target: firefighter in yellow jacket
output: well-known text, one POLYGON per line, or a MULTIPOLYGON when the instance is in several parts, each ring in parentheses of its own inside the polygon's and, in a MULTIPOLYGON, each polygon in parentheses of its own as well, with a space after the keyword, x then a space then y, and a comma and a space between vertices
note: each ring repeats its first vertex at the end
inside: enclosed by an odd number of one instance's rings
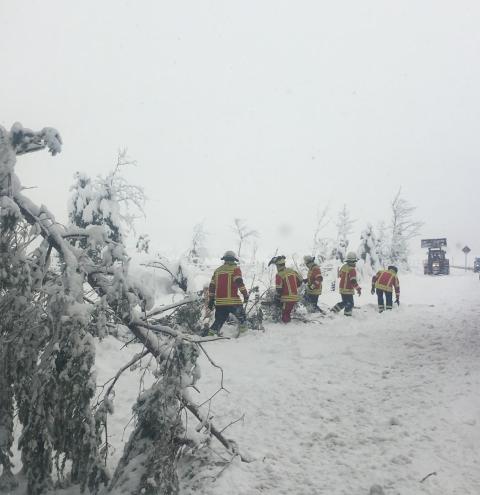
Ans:
POLYGON ((320 267, 315 262, 315 256, 306 255, 304 258, 304 262, 308 269, 307 278, 302 281, 306 284, 305 299, 307 309, 311 312, 322 312, 318 306, 318 299, 322 292, 322 284, 323 278, 320 267))
POLYGON ((361 289, 356 278, 356 263, 358 260, 355 252, 349 252, 346 258, 346 262, 337 273, 340 278, 339 291, 341 295, 342 301, 336 304, 330 311, 339 312, 343 307, 345 316, 352 316, 352 313, 354 305, 354 297, 355 290, 360 297, 361 293, 361 289))
POLYGON ((299 301, 300 297, 298 293, 298 288, 302 285, 303 281, 299 274, 294 270, 285 266, 286 260, 285 256, 277 256, 271 259, 268 265, 275 264, 277 268, 277 272, 275 281, 276 291, 276 301, 281 304, 282 310, 281 320, 285 323, 291 322, 291 313, 296 303, 299 301))
POLYGON ((209 286, 209 300, 208 307, 211 311, 215 305, 215 319, 210 329, 210 334, 218 334, 221 328, 228 318, 230 313, 236 317, 240 326, 239 331, 246 331, 246 316, 243 304, 248 302, 248 292, 244 284, 240 267, 237 265, 238 259, 233 251, 226 251, 222 258, 225 263, 215 270, 209 286), (243 297, 243 303, 238 293, 241 292, 243 297))
POLYGON ((372 279, 372 286, 371 290, 372 296, 376 291, 378 302, 378 309, 381 314, 385 309, 390 310, 392 309, 393 290, 395 290, 396 300, 397 305, 399 305, 400 291, 400 286, 397 274, 398 270, 396 266, 390 265, 387 270, 379 270, 376 275, 372 279), (385 296, 385 303, 384 300, 384 294, 385 296))

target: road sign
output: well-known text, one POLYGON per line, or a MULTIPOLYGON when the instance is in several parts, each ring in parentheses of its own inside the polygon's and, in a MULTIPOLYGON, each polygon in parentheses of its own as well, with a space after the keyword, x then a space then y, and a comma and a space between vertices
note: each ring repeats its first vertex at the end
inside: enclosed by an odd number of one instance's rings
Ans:
POLYGON ((466 246, 461 250, 466 254, 467 254, 472 250, 467 246, 466 246))
POLYGON ((443 246, 447 246, 447 239, 445 238, 439 238, 435 239, 422 239, 421 242, 421 247, 424 248, 439 248, 443 246))

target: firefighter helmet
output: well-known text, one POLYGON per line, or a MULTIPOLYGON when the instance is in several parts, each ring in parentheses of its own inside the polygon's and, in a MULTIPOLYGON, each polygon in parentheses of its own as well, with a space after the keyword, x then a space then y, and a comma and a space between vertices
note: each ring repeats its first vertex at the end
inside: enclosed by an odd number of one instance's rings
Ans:
POLYGON ((279 265, 285 265, 285 263, 286 257, 282 255, 280 256, 274 256, 270 261, 268 264, 268 266, 274 264, 278 266, 279 265))
POLYGON ((349 263, 349 262, 353 263, 358 261, 358 260, 357 256, 355 252, 348 252, 346 258, 346 262, 349 263))
POLYGON ((239 261, 234 251, 229 250, 225 252, 221 259, 221 260, 230 261, 239 261))
POLYGON ((397 267, 393 265, 389 265, 388 267, 388 271, 389 270, 395 271, 395 273, 398 273, 398 269, 397 267))
POLYGON ((315 261, 315 257, 310 255, 305 255, 303 258, 305 264, 307 264, 307 265, 314 262, 315 261))

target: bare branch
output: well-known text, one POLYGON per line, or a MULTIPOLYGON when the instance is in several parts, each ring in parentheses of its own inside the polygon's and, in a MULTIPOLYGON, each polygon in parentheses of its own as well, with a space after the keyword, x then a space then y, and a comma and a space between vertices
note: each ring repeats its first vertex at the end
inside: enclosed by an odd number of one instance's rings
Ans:
POLYGON ((147 317, 150 318, 154 316, 162 313, 177 307, 195 302, 199 300, 201 298, 198 296, 193 296, 186 298, 181 301, 167 305, 156 308, 154 308, 147 313, 147 317))

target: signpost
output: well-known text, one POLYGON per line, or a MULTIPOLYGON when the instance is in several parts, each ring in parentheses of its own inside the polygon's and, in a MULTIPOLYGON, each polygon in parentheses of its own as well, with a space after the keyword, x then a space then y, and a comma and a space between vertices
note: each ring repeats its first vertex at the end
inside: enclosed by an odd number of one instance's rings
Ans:
POLYGON ((467 259, 468 253, 472 250, 467 246, 466 246, 461 250, 464 252, 465 256, 465 271, 467 271, 467 259))
POLYGON ((445 238, 439 238, 435 239, 422 239, 421 242, 421 247, 424 248, 440 248, 444 246, 447 246, 447 239, 445 238))

